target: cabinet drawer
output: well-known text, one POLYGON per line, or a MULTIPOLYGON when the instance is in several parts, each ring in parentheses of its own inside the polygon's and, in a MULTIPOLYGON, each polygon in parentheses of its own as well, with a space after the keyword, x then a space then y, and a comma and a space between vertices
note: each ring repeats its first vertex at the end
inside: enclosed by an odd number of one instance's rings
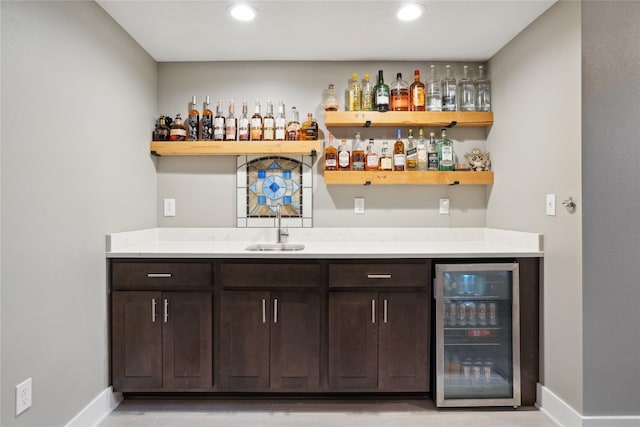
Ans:
POLYGON ((187 286, 194 287, 211 286, 213 281, 212 276, 212 267, 210 263, 179 262, 112 262, 112 286, 117 287, 144 288, 154 287, 155 288, 166 286, 187 286))
POLYGON ((384 262, 368 261, 349 264, 345 263, 331 263, 329 266, 329 286, 334 288, 357 287, 423 287, 428 285, 430 275, 429 264, 425 262, 414 263, 410 262, 384 262))
POLYGON ((234 288, 240 287, 257 288, 263 288, 267 287, 272 288, 284 287, 289 288, 293 287, 302 288, 319 287, 322 282, 322 272, 319 264, 315 263, 277 262, 272 261, 263 263, 259 262, 225 262, 220 265, 220 279, 222 286, 234 288))

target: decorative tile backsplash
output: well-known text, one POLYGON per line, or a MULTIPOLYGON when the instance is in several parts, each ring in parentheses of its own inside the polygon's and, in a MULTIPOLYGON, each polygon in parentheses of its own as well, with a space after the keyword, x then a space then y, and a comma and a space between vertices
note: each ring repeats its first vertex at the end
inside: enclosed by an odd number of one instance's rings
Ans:
POLYGON ((276 206, 281 203, 282 225, 289 227, 312 227, 312 157, 303 155, 286 157, 280 156, 237 156, 237 227, 275 227, 276 206))

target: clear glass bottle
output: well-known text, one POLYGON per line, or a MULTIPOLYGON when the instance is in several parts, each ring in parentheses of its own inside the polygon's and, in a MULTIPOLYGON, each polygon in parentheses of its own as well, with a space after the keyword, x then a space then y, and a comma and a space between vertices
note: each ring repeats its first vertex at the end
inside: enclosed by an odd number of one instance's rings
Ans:
POLYGON ((442 102, 441 87, 441 83, 437 75, 437 71, 434 65, 430 65, 430 77, 427 82, 426 93, 426 111, 442 111, 442 102))
POLYGON ((335 96, 335 88, 334 84, 329 84, 328 89, 328 95, 326 99, 324 101, 324 110, 327 111, 337 111, 339 106, 338 100, 335 96))
POLYGON ((365 74, 361 85, 362 95, 362 99, 361 106, 362 110, 369 111, 373 110, 373 86, 370 80, 370 74, 365 74))
POLYGON ((475 104, 476 100, 475 91, 475 85, 472 79, 469 78, 468 72, 468 67, 466 64, 463 68, 463 78, 459 80, 458 84, 459 88, 458 92, 460 100, 460 111, 466 111, 468 112, 475 111, 475 104))
POLYGON ((299 113, 294 105, 292 108, 292 116, 291 120, 287 124, 287 139, 292 141, 296 141, 300 140, 301 127, 299 117, 299 113))
POLYGON ((393 171, 405 171, 406 162, 405 145, 402 139, 402 132, 399 128, 396 133, 396 142, 394 143, 393 158, 393 171))
POLYGON ((282 141, 286 140, 286 125, 287 125, 285 113, 285 106, 283 101, 279 101, 278 109, 278 113, 275 119, 275 140, 282 141))
POLYGON ((447 138, 446 129, 443 128, 441 131, 441 139, 437 140, 438 155, 439 169, 437 170, 444 171, 454 171, 454 158, 453 141, 447 138))
POLYGON ((362 140, 359 132, 356 132, 355 138, 353 142, 352 159, 352 170, 357 171, 365 171, 365 163, 366 161, 364 144, 362 140))
POLYGON ((407 82, 403 80, 402 73, 397 73, 396 80, 391 84, 390 88, 391 102, 390 109, 393 111, 409 111, 409 86, 407 82))
POLYGON ((418 163, 418 159, 417 146, 413 134, 413 129, 409 129, 408 134, 406 148, 406 164, 407 170, 412 171, 417 170, 418 163))
POLYGON ((263 140, 275 140, 275 118, 273 114, 273 106, 270 100, 267 100, 267 104, 266 113, 263 119, 263 140))
POLYGON ((172 141, 182 141, 186 140, 187 135, 187 131, 184 125, 180 114, 178 113, 172 123, 169 134, 169 139, 172 141))
POLYGON ((393 171, 393 158, 390 153, 388 143, 387 141, 383 141, 381 149, 380 157, 379 162, 379 170, 384 171, 393 171))
POLYGON ((213 113, 210 109, 210 99, 207 95, 203 104, 202 121, 202 140, 212 140, 213 136, 213 113))
POLYGON ((245 99, 242 104, 242 114, 238 121, 238 141, 250 141, 250 121, 248 115, 248 109, 247 102, 245 99))
POLYGON ((194 141, 199 139, 199 135, 200 119, 199 112, 196 106, 196 96, 192 96, 191 104, 191 108, 189 112, 187 131, 188 129, 187 139, 194 141))
POLYGON ((351 154, 346 139, 342 139, 338 148, 338 170, 347 171, 351 169, 351 154))
POLYGON ((417 143, 417 171, 426 171, 428 163, 428 150, 427 143, 426 139, 424 135, 424 129, 420 127, 419 131, 419 135, 417 143))
POLYGON ((453 76, 453 73, 450 65, 446 65, 445 77, 442 81, 442 111, 457 111, 457 89, 456 80, 453 76))
POLYGON ((365 162, 365 170, 379 170, 379 157, 375 149, 374 139, 370 138, 366 149, 365 162))
POLYGON ((317 121, 313 118, 313 114, 308 112, 307 118, 308 119, 301 124, 301 140, 318 140, 318 125, 317 121))
POLYGON ((349 95, 349 111, 360 111, 362 108, 362 97, 361 86, 358 80, 358 74, 352 74, 352 78, 349 82, 349 87, 348 91, 349 95))
POLYGON ((389 111, 390 91, 389 86, 384 83, 383 70, 378 70, 378 76, 377 83, 374 88, 374 109, 378 111, 389 111))
POLYGON ((235 109, 234 100, 230 100, 228 114, 225 120, 225 140, 231 141, 235 141, 237 138, 237 119, 235 116, 235 109))
POLYGON ((333 142, 333 135, 329 132, 328 139, 328 145, 325 149, 325 170, 333 171, 337 170, 338 151, 333 142))
POLYGON ((216 109, 216 114, 214 118, 213 131, 214 140, 219 141, 223 141, 225 136, 225 118, 223 112, 222 100, 218 100, 218 103, 216 109))
POLYGON ((435 171, 439 170, 439 156, 437 144, 434 132, 430 132, 429 140, 427 146, 428 158, 427 169, 431 171, 435 171))
POLYGON ((420 81, 420 72, 417 68, 414 72, 414 81, 411 85, 409 89, 409 107, 410 111, 426 111, 426 101, 425 97, 426 89, 425 84, 420 81))
POLYGON ((483 66, 479 66, 478 69, 479 73, 478 78, 475 82, 476 90, 476 111, 488 112, 491 111, 491 96, 490 83, 488 79, 486 79, 483 66))
POLYGON ((254 141, 259 141, 263 140, 263 119, 261 113, 261 106, 259 100, 256 100, 255 105, 255 111, 251 118, 250 126, 251 140, 254 141))

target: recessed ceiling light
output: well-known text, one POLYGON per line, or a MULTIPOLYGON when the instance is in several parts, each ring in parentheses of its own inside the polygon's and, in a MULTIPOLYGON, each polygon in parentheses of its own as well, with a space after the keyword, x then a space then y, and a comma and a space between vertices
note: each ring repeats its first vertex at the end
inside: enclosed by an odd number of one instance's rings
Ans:
POLYGON ((233 18, 237 20, 244 21, 250 21, 254 19, 256 14, 255 9, 247 4, 233 4, 228 7, 229 12, 233 18))
POLYGON ((409 21, 414 20, 421 16, 424 10, 424 6, 420 4, 410 3, 403 6, 398 10, 397 14, 397 18, 404 21, 409 21))

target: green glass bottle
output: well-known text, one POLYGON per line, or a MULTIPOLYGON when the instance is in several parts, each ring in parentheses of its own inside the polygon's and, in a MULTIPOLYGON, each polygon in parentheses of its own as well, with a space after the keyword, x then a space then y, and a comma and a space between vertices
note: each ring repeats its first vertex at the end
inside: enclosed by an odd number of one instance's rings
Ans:
POLYGON ((383 70, 378 70, 378 76, 377 83, 374 88, 374 101, 374 109, 378 111, 389 111, 390 91, 389 86, 384 83, 383 70))
POLYGON ((441 129, 441 138, 437 141, 439 168, 438 170, 443 171, 454 171, 454 158, 453 141, 447 138, 446 133, 446 129, 441 129))

